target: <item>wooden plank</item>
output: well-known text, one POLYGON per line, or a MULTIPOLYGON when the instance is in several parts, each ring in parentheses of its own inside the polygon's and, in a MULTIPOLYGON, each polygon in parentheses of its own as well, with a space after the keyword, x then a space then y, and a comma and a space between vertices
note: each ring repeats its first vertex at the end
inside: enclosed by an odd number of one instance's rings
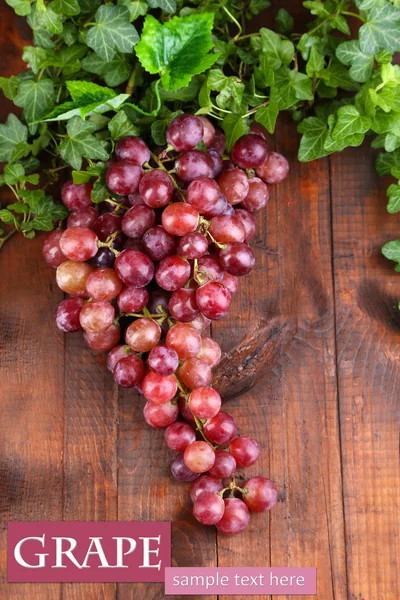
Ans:
POLYGON ((399 471, 399 455, 400 321, 397 305, 400 295, 400 278, 392 269, 392 264, 381 257, 380 248, 384 242, 399 237, 399 220, 387 213, 385 191, 388 182, 378 178, 375 172, 373 153, 367 147, 351 149, 331 158, 333 214, 335 288, 337 312, 337 331, 340 416, 348 571, 348 599, 353 600, 392 600, 398 597, 400 586, 399 566, 400 546, 399 508, 400 504, 399 471))

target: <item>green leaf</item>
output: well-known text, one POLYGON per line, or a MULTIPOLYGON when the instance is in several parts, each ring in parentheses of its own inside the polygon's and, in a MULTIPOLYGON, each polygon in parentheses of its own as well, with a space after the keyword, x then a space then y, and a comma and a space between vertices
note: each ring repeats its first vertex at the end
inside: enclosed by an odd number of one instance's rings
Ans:
POLYGON ((219 57, 215 54, 207 54, 213 45, 211 37, 214 15, 210 13, 199 13, 184 17, 174 17, 163 25, 152 16, 147 14, 140 41, 136 48, 136 53, 144 69, 152 74, 160 74, 162 84, 165 89, 177 89, 183 87, 189 83, 193 75, 201 73, 209 68, 219 57))
POLYGON ((83 184, 88 182, 92 179, 93 175, 92 175, 86 171, 81 171, 73 170, 72 173, 73 184, 83 184))
POLYGON ((400 263, 400 240, 395 240, 387 243, 382 247, 382 254, 387 258, 390 260, 400 263))
POLYGON ((64 22, 63 31, 61 35, 60 33, 60 38, 64 40, 64 41, 67 46, 71 46, 77 42, 78 40, 78 30, 75 24, 71 22, 64 22))
POLYGON ((222 127, 224 131, 226 138, 226 144, 228 152, 231 150, 234 144, 246 131, 246 127, 243 119, 241 116, 233 114, 227 114, 222 123, 222 127))
POLYGON ((12 76, 7 78, 5 77, 0 77, 0 88, 3 92, 5 97, 10 100, 13 100, 17 94, 20 82, 20 79, 16 76, 12 76))
POLYGON ((85 43, 106 61, 110 61, 115 55, 117 51, 124 53, 131 53, 134 45, 139 41, 139 36, 135 28, 130 22, 130 15, 127 7, 117 6, 111 6, 103 5, 98 8, 95 19, 96 24, 88 30, 85 43))
POLYGON ((379 8, 374 8, 368 13, 366 23, 362 25, 359 31, 360 48, 365 54, 374 55, 378 53, 382 48, 392 52, 400 50, 400 10, 388 2, 379 8))
POLYGON ((92 134, 96 128, 95 124, 88 121, 84 121, 79 117, 75 116, 68 122, 67 129, 68 136, 60 145, 59 150, 62 158, 76 170, 80 170, 83 157, 93 159, 107 160, 109 155, 98 140, 92 134))
POLYGON ((50 6, 54 12, 60 15, 74 16, 80 13, 80 9, 78 0, 53 0, 50 5, 50 6))
POLYGON ((53 34, 58 34, 62 33, 63 27, 61 17, 57 13, 53 11, 50 5, 45 5, 44 10, 38 10, 37 5, 36 6, 35 14, 38 25, 45 30, 53 34))
POLYGON ((26 142, 21 142, 16 145, 12 155, 9 162, 12 163, 16 162, 25 157, 32 151, 32 145, 31 145, 26 142))
POLYGON ((130 22, 134 21, 141 16, 144 16, 147 12, 148 7, 146 2, 142 1, 134 0, 135 1, 129 0, 118 0, 118 5, 127 7, 129 11, 130 15, 130 22))
POLYGON ((371 118, 361 115, 357 108, 354 106, 350 105, 346 106, 340 107, 337 113, 337 119, 336 124, 332 132, 332 136, 334 140, 337 140, 359 133, 365 134, 370 128, 371 124, 371 118))
POLYGON ((286 67, 281 67, 275 74, 275 83, 271 89, 270 100, 279 110, 283 110, 289 108, 295 104, 300 100, 313 100, 312 87, 312 80, 306 75, 294 70, 290 70, 286 67))
POLYGON ((49 79, 42 79, 38 81, 29 80, 21 82, 17 95, 14 100, 14 103, 18 106, 24 109, 23 113, 25 118, 28 123, 35 123, 54 106, 55 100, 55 93, 53 81, 49 79))
POLYGON ((299 148, 298 157, 301 162, 306 162, 320 158, 329 153, 323 148, 328 134, 328 129, 326 124, 323 120, 316 117, 307 117, 298 127, 298 131, 303 134, 299 148))
POLYGON ((13 8, 16 14, 20 16, 26 16, 30 14, 32 9, 32 1, 30 0, 6 0, 6 3, 13 8))
POLYGON ((84 58, 81 62, 83 68, 89 72, 101 76, 109 87, 115 87, 126 81, 128 79, 131 72, 131 66, 123 54, 117 53, 111 61, 105 61, 102 57, 95 53, 92 53, 84 58))
POLYGON ((15 115, 11 114, 10 113, 5 124, 0 124, 0 161, 8 162, 11 158, 17 145, 22 142, 27 142, 28 136, 28 130, 15 115))
POLYGON ((400 184, 393 184, 389 186, 387 191, 387 195, 389 199, 387 207, 387 211, 391 214, 394 214, 400 212, 400 184))
POLYGON ((394 90, 391 88, 383 88, 377 92, 373 89, 369 89, 369 95, 372 102, 375 106, 379 106, 383 111, 387 113, 391 111, 394 105, 394 90))
POLYGON ((337 60, 333 59, 330 65, 324 69, 319 73, 319 77, 323 79, 325 83, 328 87, 341 88, 347 90, 356 90, 359 88, 358 84, 353 81, 350 76, 346 68, 337 60))
POLYGON ((109 197, 109 193, 105 184, 99 181, 98 181, 94 183, 93 188, 91 192, 91 198, 93 203, 98 203, 102 202, 109 197))
POLYGON ((312 78, 320 71, 324 68, 325 64, 324 56, 316 47, 312 47, 310 51, 309 58, 306 67, 306 71, 308 76, 312 78))
POLYGON ((112 140, 118 140, 126 136, 135 136, 139 135, 139 131, 133 124, 122 109, 108 122, 108 128, 111 134, 112 140))
POLYGON ((274 132, 276 121, 279 111, 277 107, 271 102, 267 105, 269 106, 259 108, 255 114, 255 120, 260 123, 266 128, 268 132, 272 134, 274 132))
POLYGON ((280 8, 277 13, 276 20, 277 31, 282 34, 287 35, 291 34, 293 27, 294 21, 292 16, 284 8, 280 8))
POLYGON ((6 209, 2 209, 1 211, 0 209, 0 221, 5 222, 3 223, 10 224, 15 223, 15 217, 12 213, 12 212, 6 209))
POLYGON ((164 11, 168 13, 172 14, 176 12, 176 0, 147 0, 147 2, 150 8, 154 9, 156 8, 160 8, 164 11))
POLYGON ((388 133, 386 136, 384 146, 386 152, 392 152, 398 148, 400 147, 400 137, 392 133, 388 133))
POLYGON ((336 50, 336 56, 343 64, 350 67, 349 74, 351 78, 358 82, 365 82, 371 77, 374 65, 374 56, 365 54, 360 50, 359 42, 355 40, 352 40, 341 43, 336 50))
POLYGON ((262 53, 269 57, 271 67, 276 71, 282 64, 286 65, 290 64, 294 54, 294 47, 291 41, 281 39, 277 33, 265 28, 261 28, 260 31, 262 53))
POLYGON ((39 47, 31 46, 25 46, 23 50, 22 58, 25 62, 29 63, 30 68, 32 69, 33 73, 37 74, 45 62, 48 56, 48 52, 44 49, 39 47))
POLYGON ((378 175, 382 176, 388 174, 390 174, 399 179, 400 179, 400 149, 390 153, 385 152, 378 154, 375 165, 378 175))
POLYGON ((5 182, 9 185, 15 185, 25 174, 25 170, 21 164, 7 164, 4 169, 4 178, 5 182))

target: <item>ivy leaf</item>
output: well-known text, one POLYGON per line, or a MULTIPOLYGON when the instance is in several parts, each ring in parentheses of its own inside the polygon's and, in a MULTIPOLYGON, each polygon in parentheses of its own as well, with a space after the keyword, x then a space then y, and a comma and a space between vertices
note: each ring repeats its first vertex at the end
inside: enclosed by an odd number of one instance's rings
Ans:
POLYGON ((92 202, 96 204, 102 202, 109 197, 109 193, 105 184, 100 181, 96 181, 93 186, 93 188, 91 192, 91 196, 92 202))
POLYGON ((228 152, 230 151, 235 143, 242 135, 246 133, 247 128, 242 117, 238 115, 232 114, 227 114, 222 123, 222 127, 224 131, 226 138, 226 144, 228 152))
POLYGON ((22 81, 19 88, 18 93, 13 102, 18 106, 24 108, 24 116, 29 124, 37 122, 44 115, 54 106, 55 100, 55 94, 53 81, 49 79, 42 79, 38 81, 30 80, 22 81))
POLYGON ((13 100, 17 94, 20 82, 20 79, 16 76, 12 76, 7 78, 5 77, 0 77, 0 88, 3 92, 5 97, 10 100, 13 100))
POLYGON ((83 157, 93 159, 107 160, 109 155, 98 140, 92 135, 96 128, 95 124, 89 121, 83 121, 80 117, 75 116, 68 122, 67 129, 68 136, 60 145, 59 150, 62 158, 76 170, 80 170, 83 157))
POLYGON ((400 137, 392 133, 388 133, 386 136, 384 144, 384 149, 385 147, 386 152, 392 152, 398 148, 400 147, 400 137))
POLYGON ((339 87, 346 90, 357 90, 359 87, 357 83, 352 80, 346 68, 337 60, 332 60, 329 66, 322 70, 319 75, 324 81, 327 86, 337 88, 339 87))
POLYGON ((310 51, 309 58, 306 67, 306 71, 308 76, 312 78, 320 71, 324 69, 325 63, 324 55, 319 51, 317 47, 312 47, 310 51))
POLYGON ((360 48, 365 54, 374 55, 378 53, 382 48, 392 52, 400 50, 400 10, 388 2, 380 7, 374 8, 368 13, 366 23, 362 25, 359 31, 360 48))
POLYGON ((400 184, 393 184, 389 186, 387 191, 387 195, 389 199, 387 207, 387 211, 391 214, 394 214, 400 212, 400 184))
POLYGON ((377 92, 373 89, 369 89, 369 95, 372 102, 375 106, 379 106, 383 111, 387 113, 391 111, 394 105, 395 97, 395 93, 393 89, 385 87, 377 92))
POLYGON ((50 5, 53 11, 59 15, 74 16, 80 13, 80 9, 79 5, 78 0, 53 0, 50 5))
POLYGON ((147 0, 147 2, 150 8, 154 9, 156 8, 160 8, 164 11, 168 13, 172 14, 176 12, 176 0, 147 0))
POLYGON ((371 118, 361 115, 357 108, 354 106, 350 105, 346 106, 340 107, 337 113, 337 119, 336 124, 332 132, 332 136, 335 141, 352 135, 360 133, 365 134, 370 129, 371 123, 371 118))
POLYGON ((117 51, 124 53, 131 53, 133 47, 139 40, 139 36, 135 28, 130 22, 130 15, 127 7, 102 5, 97 9, 95 18, 96 24, 88 30, 85 43, 106 61, 110 61, 115 55, 117 51))
POLYGON ((170 113, 166 119, 160 119, 153 122, 151 126, 151 134, 154 141, 156 145, 162 146, 166 144, 166 131, 168 126, 175 117, 182 113, 180 110, 170 113))
POLYGON ((272 134, 274 131, 277 117, 279 113, 279 109, 271 102, 267 105, 269 106, 259 108, 255 114, 255 120, 260 123, 266 128, 268 132, 272 134))
POLYGON ((219 93, 216 98, 216 103, 220 108, 230 110, 233 112, 240 112, 241 105, 245 88, 244 84, 238 80, 239 79, 235 76, 226 77, 220 69, 214 69, 209 72, 207 80, 207 84, 210 89, 214 91, 218 91, 219 93))
POLYGON ((6 184, 11 185, 15 185, 25 174, 25 170, 21 164, 7 164, 4 169, 4 179, 6 184))
POLYGON ((0 124, 0 161, 8 162, 10 160, 17 145, 22 142, 27 142, 28 136, 28 130, 14 114, 10 114, 7 119, 5 124, 0 124))
POLYGON ((283 110, 289 108, 295 104, 300 100, 313 100, 312 85, 312 80, 306 75, 294 70, 290 70, 286 67, 281 67, 275 74, 275 83, 271 89, 270 100, 279 110, 283 110))
POLYGON ((108 122, 108 128, 111 134, 112 140, 118 140, 124 137, 129 136, 135 136, 139 135, 139 131, 133 124, 123 110, 121 110, 108 122))
POLYGON ((281 39, 277 33, 265 28, 261 28, 260 31, 262 53, 269 57, 272 68, 276 70, 282 65, 289 65, 294 55, 294 47, 291 41, 281 39))
POLYGON ((278 32, 287 36, 291 34, 293 27, 294 22, 293 18, 288 11, 281 7, 278 11, 276 18, 276 23, 278 32))
POLYGON ((390 153, 385 152, 378 154, 375 165, 378 175, 382 176, 388 174, 390 174, 399 179, 400 179, 400 149, 390 153))
POLYGON ((38 25, 52 34, 58 34, 62 33, 63 27, 62 21, 60 15, 53 11, 50 5, 44 5, 44 10, 38 10, 38 4, 36 4, 36 8, 34 12, 38 25))
POLYGON ((392 261, 400 263, 400 240, 395 240, 387 243, 382 247, 382 252, 385 257, 392 261))
POLYGON ((328 154, 324 147, 325 142, 328 134, 328 130, 326 122, 317 117, 307 117, 298 127, 298 131, 303 134, 299 148, 298 157, 301 162, 306 162, 320 158, 328 154))
POLYGON ((129 0, 118 0, 118 5, 127 7, 129 11, 130 15, 130 22, 134 21, 141 16, 144 16, 147 12, 148 6, 146 2, 142 1, 134 0, 135 1, 129 0))
POLYGON ((363 53, 360 48, 359 42, 355 39, 350 41, 344 42, 339 45, 336 50, 336 55, 340 62, 347 66, 350 66, 349 74, 351 78, 358 82, 365 82, 371 77, 374 65, 374 57, 363 53))
POLYGON ((32 9, 32 4, 31 0, 6 0, 6 3, 14 9, 15 13, 19 16, 26 16, 30 14, 32 9))
POLYGON ((89 72, 99 75, 104 79, 107 86, 115 87, 126 81, 128 79, 131 72, 131 66, 123 54, 117 53, 111 61, 105 61, 100 55, 93 53, 84 58, 81 62, 83 68, 89 72))
POLYGON ((22 58, 25 62, 29 63, 30 68, 32 69, 33 73, 37 74, 45 62, 48 56, 48 54, 46 50, 42 48, 33 46, 25 46, 23 50, 22 58))
POLYGON ((198 13, 185 17, 175 17, 163 24, 158 21, 151 15, 147 15, 145 21, 140 42, 136 48, 136 53, 144 69, 152 74, 160 73, 162 86, 168 90, 176 89, 186 86, 194 75, 201 73, 209 68, 218 58, 218 54, 207 54, 213 46, 211 37, 214 15, 210 13, 198 13))

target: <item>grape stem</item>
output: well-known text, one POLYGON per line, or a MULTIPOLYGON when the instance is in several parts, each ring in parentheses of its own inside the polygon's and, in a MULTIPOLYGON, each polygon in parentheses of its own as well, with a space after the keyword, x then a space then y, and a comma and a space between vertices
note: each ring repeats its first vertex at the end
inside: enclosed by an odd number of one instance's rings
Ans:
POLYGON ((236 483, 234 475, 233 474, 231 483, 226 487, 217 493, 222 497, 223 497, 224 493, 228 491, 229 491, 232 496, 234 495, 234 491, 236 490, 245 495, 249 492, 248 488, 242 488, 236 485, 236 483))
POLYGON ((121 233, 121 230, 117 230, 111 234, 106 240, 105 242, 97 241, 97 245, 99 248, 104 247, 106 247, 110 249, 115 255, 116 257, 121 253, 111 246, 113 245, 112 244, 117 235, 121 233))
POLYGON ((184 194, 173 177, 172 178, 170 173, 164 165, 160 158, 154 154, 155 153, 150 152, 150 156, 158 166, 158 167, 164 171, 169 175, 174 187, 176 190, 180 195, 183 201, 186 202, 186 199, 184 194))
POLYGON ((118 209, 127 210, 129 209, 129 206, 111 199, 112 198, 107 198, 105 201, 117 207, 118 209))

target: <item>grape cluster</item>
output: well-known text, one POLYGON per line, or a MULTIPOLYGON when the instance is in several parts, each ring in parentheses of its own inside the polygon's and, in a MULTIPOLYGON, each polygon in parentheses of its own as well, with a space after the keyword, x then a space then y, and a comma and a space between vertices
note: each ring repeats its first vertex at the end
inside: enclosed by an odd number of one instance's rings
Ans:
POLYGON ((144 419, 153 428, 165 428, 165 440, 168 447, 177 453, 171 465, 172 475, 178 480, 192 483, 193 514, 200 523, 216 526, 224 534, 240 533, 247 526, 251 511, 268 511, 277 502, 277 489, 268 478, 254 476, 239 487, 234 476, 237 468, 248 467, 257 461, 260 451, 257 441, 239 434, 235 419, 221 408, 221 396, 211 387, 212 369, 220 362, 221 348, 205 331, 211 321, 221 319, 227 314, 240 277, 250 273, 256 260, 249 244, 255 234, 254 213, 267 205, 269 195, 268 184, 281 182, 288 173, 288 162, 282 155, 268 150, 264 129, 256 125, 250 134, 242 136, 233 147, 230 157, 224 156, 225 138, 207 118, 182 113, 172 121, 167 130, 167 146, 154 155, 139 137, 126 137, 116 144, 114 161, 107 166, 106 183, 111 196, 96 208, 91 201, 91 183, 75 184, 70 180, 62 187, 62 201, 70 211, 66 230, 58 229, 47 235, 43 250, 46 261, 56 269, 57 284, 68 296, 56 309, 56 324, 62 332, 76 332, 83 329, 85 342, 95 351, 108 351, 107 366, 119 386, 139 389, 145 398, 144 419), (222 481, 230 478, 231 482, 225 488, 222 481), (122 323, 125 329, 121 345, 122 323))

